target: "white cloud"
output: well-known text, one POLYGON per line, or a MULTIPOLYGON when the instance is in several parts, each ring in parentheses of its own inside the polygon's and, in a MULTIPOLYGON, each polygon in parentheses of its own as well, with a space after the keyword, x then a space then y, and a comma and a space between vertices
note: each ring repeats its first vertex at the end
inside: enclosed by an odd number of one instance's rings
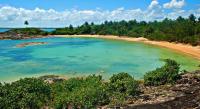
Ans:
POLYGON ((200 16, 200 9, 186 11, 184 10, 174 10, 171 12, 166 13, 163 7, 162 9, 162 7, 157 0, 153 0, 146 10, 138 9, 128 9, 120 8, 113 10, 103 10, 99 9, 93 10, 79 10, 75 9, 62 11, 57 11, 53 9, 45 10, 40 8, 36 8, 32 10, 21 8, 17 8, 9 6, 6 6, 0 7, 0 27, 24 27, 23 22, 28 19, 30 26, 39 27, 62 27, 70 25, 70 24, 77 25, 83 24, 86 21, 90 22, 101 23, 105 21, 106 20, 111 21, 127 20, 131 20, 135 19, 139 21, 143 21, 143 20, 147 21, 160 20, 164 19, 166 17, 174 19, 179 16, 183 16, 186 17, 190 14, 192 13, 198 16, 200 16))
POLYGON ((185 0, 172 0, 168 3, 163 4, 163 7, 168 9, 177 8, 182 8, 185 4, 185 0))
POLYGON ((148 8, 145 13, 146 17, 146 20, 150 19, 151 20, 159 20, 163 19, 164 9, 163 11, 162 7, 157 0, 152 0, 152 1, 148 7, 148 8))
POLYGON ((159 7, 160 9, 159 2, 156 0, 152 0, 152 1, 149 6, 148 8, 151 9, 158 8, 159 7))
POLYGON ((126 10, 123 8, 119 8, 111 11, 105 10, 67 10, 60 12, 56 11, 52 9, 46 10, 38 8, 34 9, 35 10, 30 10, 22 8, 18 8, 7 6, 0 8, 0 27, 5 26, 23 26, 23 22, 26 20, 28 20, 30 24, 30 26, 51 27, 52 26, 54 27, 67 26, 70 24, 77 25, 79 25, 85 22, 85 21, 99 23, 103 22, 106 20, 116 20, 114 21, 124 20, 139 19, 144 20, 144 17, 142 17, 144 13, 143 12, 141 9, 126 10))

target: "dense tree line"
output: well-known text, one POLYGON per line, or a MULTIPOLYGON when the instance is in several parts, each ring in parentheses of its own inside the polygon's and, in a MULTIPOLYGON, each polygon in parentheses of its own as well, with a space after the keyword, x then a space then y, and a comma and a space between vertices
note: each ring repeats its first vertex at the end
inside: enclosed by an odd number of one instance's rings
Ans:
POLYGON ((200 45, 200 18, 197 19, 192 13, 188 18, 178 17, 177 19, 173 20, 166 18, 164 20, 160 21, 153 21, 149 22, 143 21, 139 22, 135 20, 125 21, 126 20, 118 21, 105 21, 105 22, 101 24, 97 24, 85 22, 83 25, 77 27, 73 27, 72 25, 67 26, 69 27, 62 28, 58 28, 54 31, 50 32, 46 32, 41 30, 38 28, 23 28, 13 29, 5 33, 15 33, 29 35, 29 36, 34 35, 49 35, 47 34, 56 35, 81 35, 88 34, 95 35, 93 34, 102 35, 114 35, 118 36, 139 37, 144 37, 151 40, 166 41, 173 42, 177 42, 189 44, 194 45, 200 45))
MULTIPOLYGON (((97 76, 93 75, 82 78, 81 77, 77 78, 73 78, 66 80, 62 80, 56 81, 52 83, 45 82, 42 78, 29 78, 21 79, 15 82, 10 83, 6 83, 0 84, 0 109, 37 109, 50 107, 58 109, 70 108, 77 109, 89 109, 96 108, 100 106, 108 105, 113 106, 121 106, 126 104, 127 102, 137 98, 140 93, 140 89, 139 85, 141 82, 136 81, 132 76, 127 73, 121 73, 117 74, 114 74, 110 79, 106 81, 102 79, 102 76, 97 76)), ((144 77, 144 84, 149 86, 153 85, 162 85, 172 83, 172 84, 180 77, 179 70, 179 64, 172 60, 166 60, 166 64, 162 67, 155 70, 147 73, 144 77)))
POLYGON ((12 29, 8 31, 7 31, 3 33, 10 34, 18 34, 30 36, 43 35, 48 35, 49 33, 44 31, 39 28, 14 28, 16 29, 12 29))
POLYGON ((59 28, 52 32, 51 34, 66 34, 70 35, 79 34, 89 34, 110 35, 124 36, 135 37, 144 37, 153 40, 157 40, 174 42, 187 43, 194 45, 200 45, 200 18, 197 19, 192 13, 188 18, 179 17, 175 20, 172 20, 167 18, 162 21, 158 21, 148 22, 143 21, 139 22, 135 20, 125 21, 121 21, 117 22, 113 21, 105 21, 105 22, 101 24, 97 24, 85 22, 83 25, 74 28, 71 24, 69 27, 63 28, 59 28))

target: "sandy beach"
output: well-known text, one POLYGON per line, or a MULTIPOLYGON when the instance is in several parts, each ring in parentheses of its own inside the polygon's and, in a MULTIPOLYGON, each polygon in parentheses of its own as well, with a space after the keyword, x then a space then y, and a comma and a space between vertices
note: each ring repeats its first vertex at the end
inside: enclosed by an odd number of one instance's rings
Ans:
POLYGON ((63 37, 68 38, 73 37, 77 37, 94 38, 102 38, 106 39, 121 40, 128 41, 137 42, 141 42, 145 43, 159 46, 164 47, 181 52, 185 54, 193 57, 200 60, 200 46, 192 46, 188 44, 174 43, 163 41, 152 41, 142 37, 138 38, 134 38, 123 36, 120 37, 111 35, 53 35, 56 37, 63 37))

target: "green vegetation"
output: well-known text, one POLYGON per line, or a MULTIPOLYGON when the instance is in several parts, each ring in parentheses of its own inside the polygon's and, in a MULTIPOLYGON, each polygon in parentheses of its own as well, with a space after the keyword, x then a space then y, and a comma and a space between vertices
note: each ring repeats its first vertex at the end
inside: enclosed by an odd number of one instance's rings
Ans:
POLYGON ((86 78, 85 79, 81 78, 73 78, 63 82, 55 84, 51 84, 53 85, 53 91, 55 95, 54 102, 55 107, 60 109, 68 107, 79 108, 92 108, 96 106, 102 105, 108 103, 108 96, 107 96, 105 83, 103 83, 102 78, 101 76, 96 76, 92 75, 94 76, 89 76, 86 78))
POLYGON ((41 35, 48 35, 48 32, 42 31, 41 29, 37 28, 19 28, 15 29, 12 29, 6 32, 7 33, 9 34, 10 33, 20 34, 28 36, 41 35))
POLYGON ((124 36, 135 37, 144 37, 153 40, 167 41, 174 42, 188 43, 194 45, 200 45, 200 18, 198 19, 192 14, 187 18, 179 17, 175 20, 165 19, 163 21, 145 22, 146 21, 137 22, 136 20, 126 21, 115 22, 113 21, 106 21, 102 24, 98 24, 90 23, 92 24, 87 23, 87 22, 80 26, 74 28, 71 24, 69 27, 63 28, 59 28, 52 32, 51 34, 56 34, 60 35, 61 34, 67 34, 71 35, 76 34, 89 34, 110 35, 124 36))
POLYGON ((116 75, 113 75, 110 79, 109 90, 112 92, 117 92, 125 94, 129 96, 129 95, 133 96, 137 94, 138 90, 137 87, 138 89, 138 84, 134 79, 134 78, 127 73, 120 73, 116 75))
POLYGON ((156 70, 149 72, 144 75, 144 84, 147 85, 155 86, 159 85, 163 85, 169 83, 173 83, 178 79, 180 78, 179 72, 179 68, 180 68, 178 63, 177 63, 173 60, 168 59, 164 61, 166 61, 166 64, 162 67, 161 68, 157 68, 156 70))
POLYGON ((48 105, 48 103, 51 97, 51 93, 50 86, 46 83, 41 80, 33 78, 26 78, 18 81, 11 83, 13 84, 8 84, 0 85, 0 108, 3 109, 25 109, 23 108, 37 109, 43 106, 48 105))
POLYGON ((10 84, 0 84, 0 108, 26 108, 35 109, 47 106, 52 107, 59 109, 71 107, 74 108, 96 108, 96 107, 109 104, 120 105, 128 98, 126 97, 132 97, 136 95, 139 91, 138 87, 138 83, 132 77, 126 73, 121 73, 111 77, 110 82, 103 81, 102 76, 98 76, 92 75, 85 78, 72 78, 68 80, 60 81, 51 84, 47 83, 40 79, 32 78, 27 78, 14 82, 10 84))
MULTIPOLYGON (((46 107, 50 107, 58 109, 69 108, 80 109, 84 108, 87 109, 96 108, 100 106, 108 105, 113 106, 119 106, 126 105, 127 101, 138 96, 140 91, 139 84, 143 84, 133 79, 133 77, 126 73, 120 73, 112 76, 108 81, 104 81, 101 76, 90 75, 85 78, 73 78, 66 80, 61 80, 50 83, 44 82, 46 81, 42 80, 48 77, 36 78, 27 78, 8 84, 9 83, 0 84, 0 108, 6 108, 11 109, 16 108, 20 108, 37 109, 46 107)), ((179 64, 172 60, 166 59, 166 63, 163 67, 159 68, 154 71, 148 72, 144 77, 144 85, 160 85, 168 83, 174 83, 179 77, 179 64)), ((54 76, 49 76, 54 78, 54 76)))
POLYGON ((73 78, 63 82, 59 83, 52 84, 53 90, 54 96, 55 94, 54 102, 54 106, 57 108, 64 108, 68 107, 79 108, 94 108, 98 106, 107 105, 105 104, 117 105, 121 105, 125 101, 127 97, 131 96, 131 97, 135 96, 138 92, 139 91, 138 87, 138 83, 132 77, 126 73, 120 73, 116 75, 114 75, 110 78, 110 82, 107 82, 103 81, 101 76, 96 76, 92 75, 85 78, 73 78))
MULTIPOLYGON (((95 35, 93 34, 102 35, 115 35, 119 36, 138 37, 144 37, 151 40, 166 41, 173 42, 177 42, 189 44, 194 45, 200 45, 200 18, 196 19, 196 17, 192 14, 187 18, 179 17, 175 20, 172 20, 167 18, 161 21, 146 22, 144 21, 139 22, 135 20, 125 21, 117 21, 119 22, 113 21, 105 21, 105 22, 101 24, 97 24, 85 22, 83 25, 77 27, 73 27, 71 24, 69 27, 62 28, 58 28, 54 31, 50 32, 45 32, 41 30, 38 28, 25 28, 13 29, 5 33, 14 33, 28 35, 45 35, 49 34, 56 35, 82 35, 86 34, 95 35)), ((27 25, 30 23, 26 20, 23 24, 27 25)))
POLYGON ((26 19, 26 21, 24 21, 24 25, 29 25, 29 23, 26 19))
POLYGON ((120 105, 118 106, 123 105, 126 100, 125 98, 131 98, 139 94, 139 83, 136 81, 135 81, 133 77, 126 73, 120 73, 116 75, 113 75, 110 79, 110 81, 108 85, 108 89, 110 101, 110 105, 114 105, 114 106, 118 105, 120 105))

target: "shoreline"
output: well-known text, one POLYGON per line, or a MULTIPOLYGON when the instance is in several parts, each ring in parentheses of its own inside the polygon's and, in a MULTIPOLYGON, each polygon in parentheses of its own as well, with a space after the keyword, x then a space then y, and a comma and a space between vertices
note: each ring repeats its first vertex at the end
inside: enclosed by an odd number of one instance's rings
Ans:
POLYGON ((199 60, 200 60, 200 46, 193 46, 188 44, 176 43, 164 41, 152 41, 142 37, 138 38, 134 38, 125 36, 118 37, 120 36, 106 35, 53 35, 54 37, 58 37, 71 38, 75 37, 92 38, 101 38, 105 39, 120 40, 128 41, 133 42, 140 42, 152 45, 154 45, 167 48, 183 53, 189 56, 191 56, 199 60))

